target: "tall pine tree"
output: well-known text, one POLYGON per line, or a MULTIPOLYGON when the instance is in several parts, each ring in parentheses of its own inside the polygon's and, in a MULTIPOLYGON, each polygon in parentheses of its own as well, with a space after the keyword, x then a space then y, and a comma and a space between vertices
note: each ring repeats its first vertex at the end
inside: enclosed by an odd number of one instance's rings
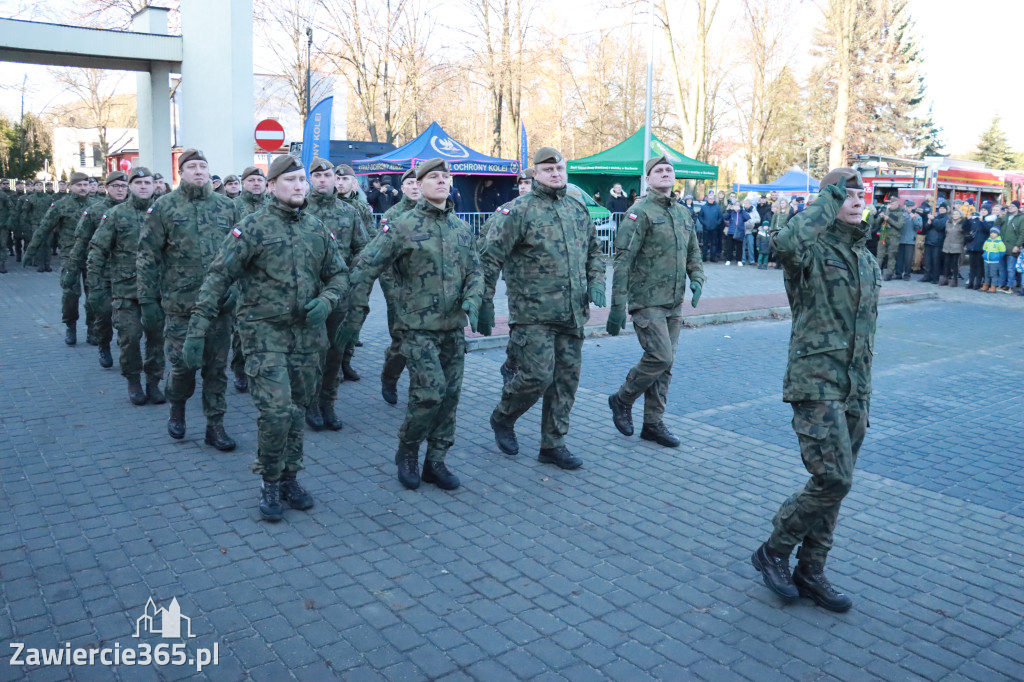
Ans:
POLYGON ((1015 164, 1015 156, 1010 148, 1005 134, 1001 128, 999 116, 995 116, 987 130, 983 132, 977 146, 977 150, 974 156, 975 160, 983 162, 986 167, 1004 170, 1014 168, 1015 164))

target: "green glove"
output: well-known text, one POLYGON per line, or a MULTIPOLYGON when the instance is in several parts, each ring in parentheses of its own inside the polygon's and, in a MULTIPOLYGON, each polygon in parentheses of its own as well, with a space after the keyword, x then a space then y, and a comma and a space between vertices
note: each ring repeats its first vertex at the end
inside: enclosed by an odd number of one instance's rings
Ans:
POLYGON ((155 302, 140 303, 141 311, 141 321, 144 330, 152 332, 157 331, 162 331, 164 323, 164 316, 161 306, 155 302))
POLYGON ((606 325, 606 329, 607 333, 613 336, 618 335, 623 328, 626 322, 626 311, 624 306, 613 305, 610 310, 606 325))
POLYGON ((490 336, 493 330, 495 322, 495 312, 493 300, 486 300, 481 303, 478 314, 478 319, 476 331, 485 336, 490 336))
POLYGON ((351 345, 359 334, 359 326, 347 320, 338 327, 333 340, 335 348, 344 349, 351 345))
POLYGON ((473 332, 477 332, 479 325, 479 309, 472 301, 467 300, 462 303, 461 309, 467 314, 469 324, 473 332))
POLYGON ((235 304, 237 295, 236 288, 233 286, 228 289, 226 296, 219 308, 220 312, 226 312, 232 310, 235 304))
POLYGON ((62 272, 60 278, 60 284, 63 289, 72 289, 74 286, 78 278, 78 273, 66 267, 62 272))
POLYGON ((305 306, 306 314, 306 324, 309 326, 316 326, 324 324, 331 311, 331 305, 324 299, 317 297, 308 302, 305 306))
POLYGON ((690 286, 692 293, 691 304, 693 308, 696 308, 700 299, 702 292, 702 288, 700 283, 695 281, 691 281, 690 286))
POLYGON ((846 200, 846 186, 847 180, 846 176, 842 176, 835 184, 821 188, 821 194, 830 196, 836 200, 842 202, 846 200))
POLYGON ((193 337, 186 337, 182 349, 182 364, 187 369, 198 369, 202 364, 205 346, 205 336, 195 336, 193 337))
POLYGON ((602 283, 596 283, 591 286, 589 292, 590 300, 596 307, 605 307, 606 303, 605 285, 602 283))

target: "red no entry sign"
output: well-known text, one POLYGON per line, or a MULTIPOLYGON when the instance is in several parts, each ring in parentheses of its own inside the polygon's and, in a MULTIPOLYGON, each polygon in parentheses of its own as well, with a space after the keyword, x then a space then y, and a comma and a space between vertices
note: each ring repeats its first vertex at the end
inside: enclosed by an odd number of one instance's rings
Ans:
POLYGON ((285 132, 283 126, 275 120, 271 119, 264 119, 257 124, 255 130, 255 140, 258 146, 264 150, 271 152, 276 151, 284 143, 285 137, 285 132))

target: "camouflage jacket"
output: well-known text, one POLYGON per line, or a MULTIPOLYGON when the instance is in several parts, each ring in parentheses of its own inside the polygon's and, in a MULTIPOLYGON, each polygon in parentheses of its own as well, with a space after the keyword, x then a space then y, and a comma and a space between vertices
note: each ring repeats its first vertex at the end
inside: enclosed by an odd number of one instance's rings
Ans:
POLYGON ((335 243, 339 252, 348 267, 351 264, 356 252, 364 246, 366 241, 362 236, 357 239, 356 234, 365 235, 361 228, 362 219, 357 209, 351 205, 338 199, 336 192, 328 194, 311 193, 308 198, 308 212, 323 222, 335 239, 335 243))
POLYGON ((184 183, 176 189, 158 199, 149 210, 149 217, 140 235, 137 260, 138 296, 140 303, 160 301, 165 312, 172 315, 190 315, 200 287, 226 236, 238 220, 238 206, 222 195, 213 193, 210 185, 195 187, 184 183))
MULTIPOLYGON (((56 232, 58 240, 58 247, 65 257, 69 255, 74 243, 74 232, 78 221, 85 212, 88 205, 92 203, 88 197, 71 194, 54 200, 46 211, 34 232, 29 248, 32 253, 49 247, 51 236, 56 232)), ((44 192, 43 196, 51 197, 44 192)))
POLYGON ((411 199, 403 194, 401 200, 386 211, 382 217, 382 224, 385 220, 392 222, 403 214, 415 208, 418 202, 411 199))
POLYGON ((229 233, 200 290, 190 322, 189 335, 203 333, 220 310, 220 304, 233 282, 238 288, 236 315, 241 346, 245 355, 261 352, 318 353, 327 349, 328 342, 325 324, 306 325, 306 303, 319 296, 335 307, 348 287, 348 270, 338 251, 334 237, 326 227, 303 207, 296 210, 272 198, 265 209, 244 219, 229 233))
POLYGON ((394 273, 395 330, 448 331, 464 328, 467 316, 460 306, 468 299, 479 307, 483 285, 474 236, 469 226, 453 214, 454 204, 448 199, 444 209, 438 209, 422 198, 413 210, 400 215, 394 222, 388 221, 377 235, 358 256, 352 274, 351 306, 364 314, 374 280, 388 268, 394 273))
POLYGON ((151 198, 143 199, 130 195, 127 200, 108 211, 102 218, 99 226, 90 241, 87 259, 87 283, 94 287, 100 278, 106 276, 111 282, 113 297, 121 299, 136 299, 138 295, 136 263, 140 235, 149 215, 148 210, 155 201, 151 198))
POLYGON ((232 200, 238 207, 242 218, 252 214, 266 206, 266 194, 254 194, 246 190, 242 190, 241 194, 232 200))
POLYGON ((493 298, 498 275, 503 271, 509 298, 509 324, 557 324, 581 329, 589 316, 589 285, 605 280, 605 271, 595 228, 587 210, 580 202, 566 196, 564 188, 555 190, 535 182, 532 191, 520 196, 501 209, 502 219, 492 226, 481 246, 481 263, 485 280, 484 300, 493 298))
POLYGON ((17 211, 18 207, 15 201, 15 195, 11 192, 0 192, 0 230, 14 230, 17 219, 17 211))
POLYGON ((504 210, 510 207, 514 200, 512 200, 498 207, 480 227, 478 235, 478 242, 482 245, 487 235, 493 226, 502 220, 506 214, 504 210))
POLYGON ((705 281, 700 249, 689 212, 682 206, 659 192, 649 191, 646 197, 632 207, 618 225, 612 294, 612 306, 627 306, 631 312, 644 308, 659 306, 678 308, 683 303, 687 276, 702 285, 705 281))
POLYGON ((21 200, 19 215, 20 236, 27 239, 31 238, 52 202, 48 194, 40 192, 33 192, 23 196, 21 200))
POLYGON ((871 392, 871 373, 881 273, 876 260, 865 247, 867 234, 863 226, 839 222, 836 217, 844 199, 831 184, 802 212, 792 217, 786 227, 772 232, 771 245, 784 269, 784 279, 792 313, 792 325, 787 368, 783 384, 783 400, 787 402, 838 400, 868 398, 871 392))
MULTIPOLYGON (((894 210, 888 209, 879 213, 876 219, 880 232, 880 238, 888 245, 890 236, 897 243, 899 242, 902 229, 904 223, 907 219, 907 214, 900 208, 894 210)), ((891 269, 892 264, 888 265, 891 269)))
MULTIPOLYGON (((79 221, 75 231, 75 241, 64 267, 76 273, 80 273, 85 270, 89 244, 101 221, 109 211, 122 202, 116 201, 108 196, 90 204, 79 221)), ((101 272, 97 272, 103 280, 107 277, 101 272)))
POLYGON ((337 198, 339 202, 353 209, 359 214, 360 221, 354 223, 350 234, 343 232, 336 235, 340 250, 344 253, 346 249, 349 254, 346 261, 351 263, 354 258, 369 242, 377 232, 376 225, 372 213, 371 207, 356 194, 346 197, 338 194, 337 198))
POLYGON ((998 219, 996 223, 1000 228, 1001 232, 1000 236, 1006 246, 1006 250, 1007 254, 1012 254, 1013 248, 1024 246, 1024 215, 1019 213, 1013 216, 1005 214, 998 219))

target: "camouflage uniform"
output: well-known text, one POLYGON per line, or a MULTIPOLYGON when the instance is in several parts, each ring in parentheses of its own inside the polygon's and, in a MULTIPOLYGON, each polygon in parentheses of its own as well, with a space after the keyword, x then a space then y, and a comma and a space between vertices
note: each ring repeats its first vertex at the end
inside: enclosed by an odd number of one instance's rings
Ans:
POLYGON ((13 243, 16 259, 19 263, 22 259, 23 251, 28 244, 31 237, 31 228, 26 234, 25 227, 25 223, 23 217, 27 209, 29 194, 16 192, 10 197, 12 201, 12 214, 10 218, 10 228, 12 232, 13 243))
MULTIPOLYGON (((76 227, 73 246, 65 263, 65 271, 74 273, 76 277, 75 289, 85 282, 86 266, 89 244, 103 217, 111 210, 120 203, 108 196, 89 205, 76 227)), ((85 283, 84 290, 86 294, 86 317, 89 335, 101 346, 109 346, 113 337, 112 314, 112 298, 110 278, 98 272, 92 284, 103 291, 99 307, 94 309, 89 302, 90 285, 85 283)))
MULTIPOLYGON (((267 194, 255 194, 243 189, 239 195, 232 200, 237 206, 239 213, 239 219, 245 218, 254 213, 265 208, 267 194)), ((231 339, 231 355, 230 368, 235 377, 244 377, 245 358, 242 352, 239 336, 234 324, 231 339)))
MULTIPOLYGON (((391 272, 386 271, 381 274, 380 279, 381 288, 386 300, 388 329, 391 340, 390 346, 385 349, 385 355, 381 375, 382 384, 395 385, 406 367, 406 361, 401 351, 402 336, 395 328, 395 319, 397 303, 394 299, 394 277, 391 272)), ((382 226, 393 222, 399 217, 415 208, 417 203, 403 194, 402 199, 384 213, 381 222, 382 226)))
MULTIPOLYGON (((33 236, 43 217, 53 202, 45 192, 31 192, 24 196, 19 218, 20 233, 25 242, 24 251, 26 256, 33 236)), ((50 264, 50 250, 46 248, 40 250, 37 259, 39 272, 48 271, 50 264)))
POLYGON ((390 268, 394 277, 395 327, 402 339, 402 352, 408 363, 410 383, 407 413, 398 435, 402 447, 416 450, 427 440, 427 461, 443 462, 447 451, 454 442, 456 411, 461 392, 464 365, 466 313, 462 309, 463 302, 468 301, 479 307, 483 285, 474 236, 468 225, 453 214, 454 204, 450 199, 442 211, 422 198, 414 209, 383 225, 382 230, 359 255, 353 268, 351 301, 354 315, 365 317, 370 290, 375 279, 390 268))
POLYGON ((89 243, 86 283, 90 288, 98 286, 100 280, 106 280, 111 287, 113 316, 113 323, 116 328, 121 373, 130 382, 139 380, 141 372, 145 371, 148 384, 156 385, 163 378, 165 363, 162 330, 144 330, 142 326, 136 272, 136 261, 141 233, 149 215, 148 211, 154 202, 153 198, 142 199, 129 194, 127 201, 106 213, 89 243), (145 360, 142 355, 141 343, 144 336, 146 341, 145 360))
POLYGON ((865 247, 867 234, 861 226, 839 222, 835 217, 846 196, 830 184, 809 207, 791 219, 786 227, 772 232, 771 245, 784 269, 785 283, 793 317, 788 364, 783 385, 783 400, 792 404, 794 415, 792 424, 799 441, 803 461, 811 477, 804 488, 788 498, 773 519, 774 530, 767 544, 786 557, 800 543, 799 560, 822 565, 833 542, 833 532, 841 502, 851 487, 854 467, 868 425, 873 349, 881 275, 876 260, 865 247))
POLYGON ((0 273, 6 272, 6 265, 8 254, 9 240, 15 216, 15 205, 12 200, 11 193, 6 190, 0 193, 0 273))
MULTIPOLYGON (((33 260, 50 253, 50 245, 53 235, 57 236, 60 253, 62 272, 66 265, 74 245, 75 228, 91 202, 88 197, 70 194, 54 201, 46 212, 34 233, 27 251, 33 260)), ((79 317, 79 307, 78 302, 81 295, 81 283, 77 282, 72 288, 63 290, 62 299, 62 322, 69 327, 75 326, 79 317)), ((87 309, 87 326, 92 322, 90 313, 87 309)))
MULTIPOLYGON (((372 214, 372 208, 355 192, 348 196, 337 194, 338 201, 355 210, 359 215, 361 220, 353 224, 350 229, 344 228, 336 234, 336 238, 340 254, 351 269, 356 257, 377 232, 375 221, 372 214)), ((343 363, 349 362, 354 354, 355 340, 343 350, 343 363)))
MULTIPOLYGON (((185 403, 195 392, 195 369, 188 369, 182 364, 181 350, 187 334, 189 319, 200 287, 226 236, 238 220, 238 207, 224 196, 213 192, 210 183, 200 188, 183 183, 178 188, 159 198, 149 210, 150 215, 140 235, 137 262, 138 299, 140 304, 159 302, 166 316, 164 331, 166 350, 171 369, 165 392, 172 405, 185 403)), ((226 296, 220 303, 224 307, 208 326, 201 372, 203 379, 202 404, 208 424, 221 424, 226 410, 226 369, 231 329, 231 310, 226 296)))
POLYGON ((686 289, 686 278, 703 285, 705 281, 700 248, 689 212, 680 204, 656 191, 650 191, 645 198, 633 206, 618 226, 613 283, 612 306, 626 308, 627 304, 638 340, 644 351, 642 359, 629 372, 617 395, 622 404, 630 406, 641 394, 645 395, 644 424, 656 424, 662 420, 681 323, 681 307, 686 289))
POLYGON ((491 227, 481 247, 481 262, 485 279, 484 301, 492 300, 499 274, 503 271, 509 298, 510 347, 520 370, 503 389, 502 399, 493 412, 492 420, 510 427, 543 396, 541 449, 563 447, 580 374, 584 324, 589 318, 589 288, 595 284, 604 284, 605 272, 595 228, 585 207, 575 200, 566 197, 564 188, 556 190, 535 182, 532 191, 515 199, 502 210, 502 219, 491 227))
POLYGON ((238 287, 237 320, 253 402, 258 410, 258 454, 252 470, 269 482, 292 476, 303 467, 303 415, 315 392, 327 339, 324 325, 310 326, 305 321, 305 305, 318 296, 334 308, 347 287, 347 268, 340 257, 333 237, 320 221, 305 210, 290 207, 272 198, 265 210, 249 216, 229 233, 202 286, 191 317, 190 336, 203 336, 219 320, 221 304, 233 282, 238 287))
POLYGON ((886 275, 888 279, 895 271, 902 227, 907 218, 906 213, 900 208, 887 210, 879 214, 887 216, 887 220, 883 221, 879 216, 878 221, 881 226, 881 238, 883 242, 880 246, 879 262, 884 261, 886 275))

